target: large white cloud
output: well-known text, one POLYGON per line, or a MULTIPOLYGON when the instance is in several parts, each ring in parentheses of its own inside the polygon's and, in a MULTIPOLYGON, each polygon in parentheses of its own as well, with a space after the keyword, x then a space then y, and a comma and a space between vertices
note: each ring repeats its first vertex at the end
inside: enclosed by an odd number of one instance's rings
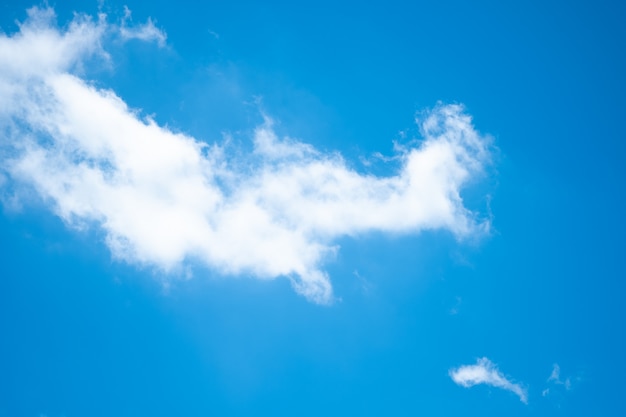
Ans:
POLYGON ((454 369, 450 370, 449 374, 453 381, 457 384, 468 388, 480 384, 484 384, 510 391, 518 395, 522 402, 527 403, 528 399, 527 392, 520 384, 514 383, 507 379, 489 359, 485 358, 480 358, 475 365, 464 365, 454 369))
POLYGON ((192 258, 224 274, 249 274, 264 279, 288 277, 297 291, 315 302, 326 303, 333 299, 330 281, 322 266, 327 257, 336 253, 335 239, 342 236, 355 236, 368 231, 416 233, 426 229, 447 229, 460 238, 485 232, 489 225, 464 207, 459 191, 489 163, 489 138, 478 133, 461 105, 439 105, 417 120, 424 140, 413 147, 399 151, 400 166, 394 176, 382 177, 356 172, 337 154, 325 154, 302 142, 278 137, 269 118, 253 132, 253 151, 245 155, 174 132, 138 115, 115 92, 98 88, 76 75, 87 58, 109 59, 103 46, 112 36, 164 42, 165 36, 151 23, 131 29, 127 16, 121 25, 111 25, 103 14, 96 20, 79 14, 64 30, 55 26, 53 10, 33 8, 17 34, 0 35, 0 98, 1 170, 14 190, 32 189, 71 227, 100 227, 114 256, 132 262, 156 266, 167 271, 192 258))

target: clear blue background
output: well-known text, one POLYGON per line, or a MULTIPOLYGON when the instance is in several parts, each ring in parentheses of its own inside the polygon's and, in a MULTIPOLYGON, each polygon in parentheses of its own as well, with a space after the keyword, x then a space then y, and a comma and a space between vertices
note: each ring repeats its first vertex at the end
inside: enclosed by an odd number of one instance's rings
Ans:
MULTIPOLYGON (((223 279, 199 269, 191 281, 174 283, 166 293, 156 273, 113 262, 99 234, 70 231, 43 207, 26 206, 22 212, 4 211, 0 218, 0 416, 341 416, 533 415, 626 416, 623 394, 626 386, 625 266, 625 173, 626 7, 619 1, 429 2, 206 2, 137 1, 128 4, 137 23, 151 16, 168 35, 168 49, 134 42, 112 50, 114 70, 92 70, 91 77, 161 123, 208 141, 219 140, 221 131, 249 128, 261 119, 254 98, 262 96, 262 107, 280 122, 279 130, 326 150, 339 150, 358 168, 359 158, 377 151, 390 154, 401 129, 414 136, 413 113, 441 102, 465 104, 479 130, 493 135, 499 151, 493 172, 466 196, 470 207, 493 213, 494 235, 476 244, 459 244, 444 232, 400 237, 370 236, 342 241, 338 258, 327 266, 341 302, 327 308, 315 305, 294 294, 286 280, 223 279), (511 393, 487 387, 460 388, 448 376, 449 368, 488 356, 505 374, 529 387, 528 406, 511 393), (572 382, 571 390, 546 382, 555 362, 572 382)), ((13 33, 31 3, 12 0, 0 6, 0 27, 13 33)), ((97 13, 97 3, 51 2, 63 25, 75 11, 97 13)), ((114 19, 122 15, 124 2, 107 1, 103 8, 114 19)))

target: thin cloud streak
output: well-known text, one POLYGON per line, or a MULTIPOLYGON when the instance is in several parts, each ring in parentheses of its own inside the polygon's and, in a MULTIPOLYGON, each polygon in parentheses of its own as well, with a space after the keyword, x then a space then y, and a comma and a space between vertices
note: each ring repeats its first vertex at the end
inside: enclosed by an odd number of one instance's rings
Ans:
POLYGON ((527 404, 528 401, 527 392, 522 386, 509 380, 498 370, 497 366, 488 359, 484 357, 477 360, 476 365, 464 365, 449 371, 449 375, 456 384, 468 388, 481 384, 488 385, 506 390, 512 392, 518 396, 523 403, 527 404))
MULTIPOLYGON (((93 57, 110 59, 103 46, 106 36, 129 38, 124 26, 110 25, 102 14, 96 21, 81 14, 63 31, 55 26, 53 10, 33 8, 17 34, 0 36, 0 121, 2 174, 18 197, 31 190, 69 226, 74 228, 97 227, 105 233, 107 245, 117 259, 170 271, 193 259, 223 274, 248 274, 261 279, 289 278, 297 292, 319 304, 333 301, 332 285, 322 265, 337 253, 336 238, 376 231, 391 233, 417 233, 424 230, 446 229, 460 239, 488 233, 490 223, 464 207, 460 194, 463 187, 482 174, 486 164, 490 163, 490 138, 477 132, 461 105, 439 105, 416 120, 424 139, 416 146, 400 150, 396 158, 402 162, 394 176, 379 177, 354 171, 338 154, 325 154, 302 142, 277 136, 269 117, 252 133, 253 151, 243 156, 218 144, 209 145, 184 134, 175 133, 130 109, 114 92, 96 87, 76 75, 84 61, 93 57), (56 52, 41 55, 47 48, 56 52)), ((160 42, 159 36, 134 37, 160 42)))

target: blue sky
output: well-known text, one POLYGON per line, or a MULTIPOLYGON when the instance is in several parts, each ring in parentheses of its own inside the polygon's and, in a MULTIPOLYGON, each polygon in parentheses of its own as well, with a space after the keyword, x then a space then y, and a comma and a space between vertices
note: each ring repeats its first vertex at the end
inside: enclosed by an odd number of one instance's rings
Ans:
POLYGON ((191 2, 51 2, 45 5, 14 1, 0 6, 0 307, 0 416, 297 416, 392 415, 623 416, 626 368, 624 321, 624 145, 626 10, 619 2, 522 2, 350 3, 237 2, 199 6, 191 2))

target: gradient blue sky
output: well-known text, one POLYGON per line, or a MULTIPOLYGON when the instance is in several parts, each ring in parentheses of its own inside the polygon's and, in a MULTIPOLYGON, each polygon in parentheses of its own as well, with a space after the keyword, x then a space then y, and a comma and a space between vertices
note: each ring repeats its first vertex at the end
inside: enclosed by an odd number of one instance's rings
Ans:
MULTIPOLYGON (((267 197, 268 184, 254 182, 261 172, 331 160, 330 171, 355 174, 373 202, 387 208, 372 181, 395 176, 430 141, 453 151, 471 146, 445 135, 429 138, 418 123, 447 110, 470 121, 461 127, 466 135, 474 134, 489 152, 466 182, 450 186, 462 196, 461 209, 405 224, 405 216, 392 216, 363 206, 351 228, 331 217, 326 228, 307 217, 295 226, 276 220, 278 233, 305 230, 306 244, 286 264, 271 244, 248 243, 256 228, 255 220, 228 244, 244 252, 243 258, 213 256, 229 233, 216 236, 217 248, 200 253, 182 250, 184 260, 163 260, 179 247, 167 240, 163 252, 149 233, 128 237, 115 226, 102 226, 121 210, 116 206, 103 215, 62 215, 69 198, 64 189, 54 196, 40 182, 75 168, 81 144, 66 155, 53 130, 56 100, 33 96, 50 75, 28 66, 46 53, 25 48, 9 53, 32 2, 13 1, 0 5, 0 92, 0 196, 0 417, 169 416, 449 416, 624 416, 625 365, 625 215, 626 7, 620 2, 330 2, 233 2, 198 5, 193 2, 50 2, 59 23, 40 23, 37 33, 66 33, 75 13, 107 13, 106 33, 93 42, 109 55, 80 56, 74 64, 52 68, 98 91, 109 90, 126 103, 137 121, 187 135, 193 142, 224 145, 229 172, 244 191, 227 193, 233 206, 254 191, 267 197), (67 159, 50 161, 43 175, 35 163, 26 174, 15 167, 15 159, 30 155, 26 139, 67 159), (262 132, 274 134, 280 143, 264 154, 256 141, 262 132), (336 251, 309 262, 307 256, 319 241, 336 251), (26 110, 42 106, 52 106, 36 124, 26 110), (129 246, 114 247, 110 234, 121 233, 129 246), (25 95, 9 99, 9 86, 24 87, 25 95), (318 288, 321 281, 332 285, 332 298, 318 288), (372 226, 365 217, 370 214, 384 226, 372 226)), ((279 220, 304 204, 306 214, 316 211, 315 187, 309 200, 279 202, 279 220)), ((148 209, 127 215, 132 223, 150 215, 156 229, 167 222, 148 209)), ((420 195, 419 205, 435 204, 436 184, 420 195)), ((450 160, 435 160, 435 179, 451 170, 450 160)), ((341 185, 342 204, 352 204, 353 188, 341 185)), ((175 233, 156 235, 198 249, 175 233)), ((407 213, 400 197, 388 213, 407 213)), ((277 190, 291 178, 276 171, 277 190)), ((145 157, 126 166, 150 161, 151 149, 145 149, 145 157)), ((150 185, 171 184, 165 176, 150 185)))

